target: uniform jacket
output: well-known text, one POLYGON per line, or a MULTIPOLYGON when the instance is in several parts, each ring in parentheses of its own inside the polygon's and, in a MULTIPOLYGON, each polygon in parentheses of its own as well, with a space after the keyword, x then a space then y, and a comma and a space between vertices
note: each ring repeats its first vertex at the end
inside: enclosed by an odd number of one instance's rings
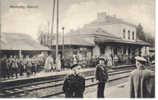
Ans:
POLYGON ((96 67, 96 80, 98 80, 100 82, 106 82, 108 79, 108 75, 107 70, 105 66, 105 65, 98 64, 96 67))
POLYGON ((12 66, 11 64, 12 68, 18 68, 18 63, 17 59, 13 59, 12 62, 12 66))
POLYGON ((130 81, 129 79, 130 85, 130 97, 133 98, 147 98, 154 97, 155 93, 154 87, 155 89, 155 84, 154 79, 155 81, 154 76, 154 72, 151 71, 146 69, 142 70, 136 70, 138 69, 134 70, 135 71, 131 72, 130 77, 130 81))
POLYGON ((53 68, 54 65, 54 61, 52 57, 48 56, 45 62, 45 69, 50 70, 52 66, 53 68))
POLYGON ((4 70, 4 69, 7 69, 7 62, 6 62, 7 60, 6 59, 3 59, 1 60, 1 66, 0 67, 4 70), (1 66, 2 66, 2 67, 1 66))
POLYGON ((83 97, 83 95, 85 88, 85 81, 84 77, 83 77, 79 75, 78 75, 70 74, 72 75, 68 75, 65 79, 63 87, 63 91, 64 91, 66 97, 80 97, 78 98, 83 97))
POLYGON ((61 70, 61 61, 60 57, 57 57, 56 60, 56 68, 57 70, 61 70))

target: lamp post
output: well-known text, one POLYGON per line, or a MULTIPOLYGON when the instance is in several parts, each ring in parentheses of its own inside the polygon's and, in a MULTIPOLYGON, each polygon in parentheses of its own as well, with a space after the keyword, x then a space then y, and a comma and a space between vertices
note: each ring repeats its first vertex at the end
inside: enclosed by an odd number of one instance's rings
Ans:
POLYGON ((52 17, 51 30, 51 36, 50 34, 51 39, 50 37, 51 40, 50 45, 51 43, 50 48, 51 48, 53 44, 52 42, 53 40, 53 36, 54 28, 54 24, 55 20, 54 22, 55 18, 55 10, 56 4, 56 0, 53 0, 53 6, 52 17))
POLYGON ((63 32, 62 41, 62 58, 64 58, 64 29, 66 28, 62 27, 63 32))
POLYGON ((59 0, 57 0, 57 7, 56 5, 57 9, 57 16, 56 25, 57 23, 56 28, 56 60, 58 56, 58 39, 59 27, 59 0))

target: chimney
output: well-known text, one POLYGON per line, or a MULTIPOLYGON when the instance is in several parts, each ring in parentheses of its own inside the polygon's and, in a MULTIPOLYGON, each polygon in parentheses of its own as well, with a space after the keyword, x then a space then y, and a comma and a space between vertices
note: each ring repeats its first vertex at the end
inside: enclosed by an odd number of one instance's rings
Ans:
POLYGON ((107 16, 106 12, 101 12, 97 14, 97 17, 99 21, 103 21, 106 20, 106 16, 107 16))
POLYGON ((116 18, 116 15, 114 13, 113 17, 116 18))

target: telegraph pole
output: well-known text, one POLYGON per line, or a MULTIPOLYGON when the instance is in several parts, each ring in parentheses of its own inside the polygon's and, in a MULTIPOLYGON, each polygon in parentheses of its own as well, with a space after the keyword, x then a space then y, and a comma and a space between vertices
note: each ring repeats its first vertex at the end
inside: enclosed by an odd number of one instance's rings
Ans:
POLYGON ((47 24, 48 24, 48 28, 47 41, 47 45, 49 48, 49 40, 50 42, 49 38, 50 40, 49 35, 49 29, 50 25, 49 20, 47 24))
POLYGON ((1 53, 2 45, 1 47, 2 42, 2 38, 1 40, 2 36, 1 28, 2 24, 1 26, 2 21, 1 23, 2 10, 2 9, 1 5, 2 6, 1 2, 2 4, 1 0, 0 1, 0 56, 1 58, 1 53))
POLYGON ((63 34, 62 38, 63 36, 62 41, 62 55, 63 57, 61 58, 64 58, 64 29, 66 28, 62 27, 63 33, 63 34))
POLYGON ((56 31, 56 59, 58 55, 58 38, 59 26, 59 0, 57 0, 57 18, 56 22, 57 20, 56 31))
POLYGON ((1 57, 2 51, 1 53, 2 46, 1 45, 2 41, 1 36, 2 38, 1 27, 1 18, 2 14, 1 10, 2 12, 2 7, 1 6, 2 6, 1 2, 2 4, 1 0, 0 0, 0 75, 2 73, 1 70, 1 57))
POLYGON ((53 44, 52 45, 53 35, 53 30, 54 22, 55 10, 56 0, 53 0, 53 6, 52 19, 51 32, 51 36, 50 34, 51 38, 51 47, 53 44))

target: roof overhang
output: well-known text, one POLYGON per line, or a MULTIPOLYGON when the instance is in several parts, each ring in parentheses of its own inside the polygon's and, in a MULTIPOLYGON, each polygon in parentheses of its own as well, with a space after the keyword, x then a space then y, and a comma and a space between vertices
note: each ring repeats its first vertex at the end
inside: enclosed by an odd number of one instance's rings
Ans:
POLYGON ((107 38, 99 37, 98 39, 98 36, 95 40, 95 42, 100 43, 113 43, 126 44, 136 45, 145 46, 150 46, 150 44, 146 42, 142 41, 138 40, 140 41, 129 41, 120 39, 112 38, 107 38))

